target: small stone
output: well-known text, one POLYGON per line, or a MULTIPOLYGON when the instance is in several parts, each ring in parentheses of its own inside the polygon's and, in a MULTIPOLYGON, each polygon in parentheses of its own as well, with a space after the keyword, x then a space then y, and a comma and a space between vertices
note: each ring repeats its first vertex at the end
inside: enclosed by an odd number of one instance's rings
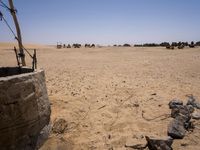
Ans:
POLYGON ((171 147, 173 143, 173 139, 170 137, 157 137, 159 138, 155 137, 150 137, 146 136, 147 144, 148 148, 151 150, 172 150, 172 147, 171 147))
POLYGON ((188 96, 188 100, 187 105, 191 105, 196 108, 199 109, 200 109, 200 103, 196 101, 196 99, 193 95, 189 95, 191 96, 188 96))
POLYGON ((68 124, 67 125, 67 121, 61 118, 59 119, 55 119, 55 121, 54 121, 52 129, 53 133, 61 134, 64 133, 65 129, 66 129, 68 124))
POLYGON ((181 146, 185 147, 189 145, 188 143, 181 143, 181 146))
POLYGON ((168 104, 170 109, 177 108, 178 106, 182 106, 183 104, 184 103, 180 100, 179 100, 173 99, 175 100, 170 101, 169 104, 168 104))
POLYGON ((184 122, 180 119, 182 118, 177 117, 177 118, 171 121, 168 127, 168 136, 170 136, 174 139, 180 139, 184 138, 184 137, 186 133, 185 127, 184 126, 184 122))
POLYGON ((192 119, 200 120, 200 112, 194 111, 196 112, 192 113, 192 119))

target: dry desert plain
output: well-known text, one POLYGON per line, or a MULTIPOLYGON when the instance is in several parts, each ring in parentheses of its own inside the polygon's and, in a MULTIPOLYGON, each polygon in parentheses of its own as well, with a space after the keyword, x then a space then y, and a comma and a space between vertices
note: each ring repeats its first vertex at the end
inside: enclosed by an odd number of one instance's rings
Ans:
MULTIPOLYGON (((52 124, 56 118, 64 118, 67 122, 67 126, 64 133, 60 134, 52 134, 41 149, 43 150, 52 149, 58 149, 93 150, 97 149, 102 150, 123 150, 132 148, 125 148, 124 144, 131 145, 143 143, 145 135, 162 136, 167 136, 167 127, 172 118, 159 117, 151 121, 146 121, 143 117, 151 119, 161 115, 171 114, 168 105, 169 101, 175 98, 187 101, 186 95, 191 94, 200 99, 200 48, 177 50, 168 50, 164 48, 131 48, 115 47, 68 49, 57 49, 51 46, 30 45, 26 47, 37 48, 38 66, 44 69, 46 74, 46 83, 51 104, 52 113, 51 118, 52 124)), ((200 122, 196 121, 196 127, 193 132, 188 132, 184 139, 174 141, 173 146, 174 150, 198 150, 200 146, 200 122)), ((0 66, 16 66, 16 61, 14 53, 12 49, 13 44, 0 43, 0 66)), ((27 55, 27 60, 30 66, 30 60, 27 55)))

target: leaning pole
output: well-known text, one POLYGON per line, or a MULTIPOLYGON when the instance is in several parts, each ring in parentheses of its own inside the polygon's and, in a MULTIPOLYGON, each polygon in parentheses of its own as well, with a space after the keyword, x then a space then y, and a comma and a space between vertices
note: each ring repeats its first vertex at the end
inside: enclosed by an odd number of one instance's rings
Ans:
POLYGON ((16 29, 17 35, 17 37, 14 37, 17 39, 19 47, 20 54, 20 58, 21 60, 22 66, 26 66, 25 57, 23 49, 23 47, 21 33, 20 27, 18 21, 16 14, 16 11, 12 0, 9 0, 10 11, 13 18, 16 29))

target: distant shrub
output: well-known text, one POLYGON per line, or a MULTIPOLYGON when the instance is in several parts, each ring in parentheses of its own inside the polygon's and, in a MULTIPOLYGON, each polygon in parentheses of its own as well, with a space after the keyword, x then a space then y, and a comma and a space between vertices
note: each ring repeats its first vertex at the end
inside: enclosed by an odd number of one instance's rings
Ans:
POLYGON ((124 44, 123 47, 131 47, 131 45, 129 44, 124 44))
POLYGON ((178 45, 178 43, 176 42, 172 42, 171 46, 177 47, 178 45))
POLYGON ((159 46, 159 44, 153 43, 146 43, 142 45, 144 46, 142 47, 155 47, 159 46))
POLYGON ((141 44, 135 44, 134 47, 143 47, 143 45, 141 44))
POLYGON ((199 42, 195 42, 197 43, 194 45, 199 46, 200 46, 200 41, 197 41, 199 42))
POLYGON ((189 46, 190 48, 194 48, 195 46, 193 40, 189 46))
POLYGON ((159 45, 162 47, 166 47, 170 46, 170 43, 166 42, 163 42, 159 45))

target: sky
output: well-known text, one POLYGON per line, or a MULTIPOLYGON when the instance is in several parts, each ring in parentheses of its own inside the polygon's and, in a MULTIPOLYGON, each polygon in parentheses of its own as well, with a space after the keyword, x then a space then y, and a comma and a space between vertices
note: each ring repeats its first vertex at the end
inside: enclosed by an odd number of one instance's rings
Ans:
MULTIPOLYGON (((200 41, 200 0, 56 0, 13 0, 17 10, 17 14, 21 28, 23 40, 26 43, 50 44, 54 44, 58 42, 67 43, 78 43, 85 44, 83 43, 108 44, 119 44, 128 43, 132 44, 151 43, 153 42, 158 43, 165 41, 169 42, 176 41, 200 41)), ((15 42, 14 37, 5 25, 4 21, 0 21, 0 42, 15 42)), ((8 11, 0 7, 1 10, 11 26, 14 28, 14 24, 8 11)), ((6 4, 8 0, 1 0, 6 4)))

